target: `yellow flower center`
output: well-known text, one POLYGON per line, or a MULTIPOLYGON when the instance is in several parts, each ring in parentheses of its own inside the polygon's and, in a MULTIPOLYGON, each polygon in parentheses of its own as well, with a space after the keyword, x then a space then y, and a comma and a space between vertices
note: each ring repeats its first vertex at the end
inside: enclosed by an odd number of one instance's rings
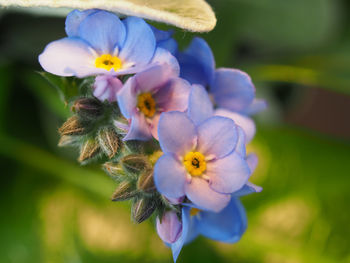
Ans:
POLYGON ((154 99, 151 94, 152 93, 143 93, 139 95, 138 94, 137 104, 137 108, 147 117, 153 117, 156 112, 156 103, 154 99))
POLYGON ((116 71, 122 68, 122 63, 121 59, 116 56, 113 56, 109 54, 104 54, 99 57, 97 57, 95 61, 95 65, 97 68, 101 68, 105 69, 109 71, 113 68, 116 71))
POLYGON ((206 169, 206 163, 204 155, 199 152, 189 152, 185 155, 183 163, 185 167, 189 173, 193 176, 200 176, 206 169))
POLYGON ((190 216, 196 216, 201 210, 197 208, 191 208, 190 211, 190 216))

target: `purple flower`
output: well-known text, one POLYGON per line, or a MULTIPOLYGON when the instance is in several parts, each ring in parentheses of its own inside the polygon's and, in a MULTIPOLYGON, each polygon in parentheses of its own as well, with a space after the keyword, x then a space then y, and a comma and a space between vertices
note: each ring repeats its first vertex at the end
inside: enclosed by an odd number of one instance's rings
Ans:
POLYGON ((189 47, 183 52, 178 53, 177 56, 181 69, 181 77, 187 80, 192 84, 200 84, 208 89, 213 98, 215 103, 220 108, 215 114, 231 118, 246 132, 248 142, 252 139, 255 133, 255 123, 246 115, 250 115, 262 110, 266 107, 266 101, 255 99, 255 88, 248 74, 236 69, 220 68, 215 70, 215 62, 213 54, 208 44, 202 38, 194 38, 189 47))
POLYGON ((187 108, 190 89, 190 84, 186 81, 178 77, 171 66, 165 64, 161 65, 156 65, 145 70, 128 79, 123 88, 118 95, 118 103, 121 111, 125 118, 131 121, 131 125, 127 134, 123 140, 147 140, 153 137, 158 138, 158 134, 157 130, 159 118, 162 112, 173 111, 185 111, 187 108))
POLYGON ((123 84, 117 77, 110 75, 100 75, 95 78, 95 81, 93 87, 93 95, 97 98, 102 101, 108 100, 109 102, 113 102, 117 100, 117 93, 122 89, 123 85, 123 84))
POLYGON ((149 64, 155 61, 175 61, 170 52, 163 49, 159 51, 156 47, 156 41, 152 30, 148 24, 142 19, 135 17, 129 17, 121 21, 115 14, 100 10, 94 9, 83 11, 74 10, 68 15, 66 21, 66 32, 68 37, 49 43, 43 52, 39 57, 39 61, 42 67, 50 73, 62 76, 71 76, 84 77, 94 75, 102 75, 106 74, 119 75, 136 73, 143 69, 149 64))
POLYGON ((239 140, 239 129, 231 119, 217 116, 207 118, 206 101, 197 101, 195 96, 190 96, 190 105, 188 111, 189 118, 185 113, 177 112, 171 112, 163 113, 160 118, 158 128, 158 133, 160 146, 164 154, 158 160, 154 169, 154 177, 156 186, 159 192, 168 198, 177 198, 185 196, 195 205, 200 209, 218 212, 225 208, 230 201, 232 193, 242 188, 246 183, 251 173, 245 158, 236 152, 236 147, 242 147, 238 144, 244 144, 246 140, 239 140), (201 108, 196 109, 195 105, 201 108))
POLYGON ((182 231, 182 223, 177 215, 175 211, 169 211, 165 213, 164 214, 161 220, 157 216, 156 223, 157 233, 164 242, 170 244, 176 242, 180 236, 182 231))

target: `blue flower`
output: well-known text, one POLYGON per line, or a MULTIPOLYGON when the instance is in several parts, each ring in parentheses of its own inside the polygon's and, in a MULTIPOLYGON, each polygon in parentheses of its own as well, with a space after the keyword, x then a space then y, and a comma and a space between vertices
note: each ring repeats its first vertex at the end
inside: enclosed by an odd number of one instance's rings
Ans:
POLYGON ((245 139, 240 136, 240 129, 231 119, 212 115, 212 106, 210 100, 202 96, 196 96, 193 90, 202 91, 199 87, 194 86, 189 97, 189 105, 187 114, 179 112, 168 112, 161 115, 158 126, 159 143, 164 155, 159 158, 154 169, 154 175, 155 183, 159 192, 168 198, 179 198, 185 196, 200 209, 218 212, 225 208, 230 201, 232 193, 242 188, 246 183, 251 173, 245 158, 238 153, 236 149, 245 148, 245 139))
POLYGON ((174 262, 176 262, 182 248, 186 244, 194 240, 197 236, 201 235, 210 239, 227 243, 233 243, 238 242, 245 231, 247 226, 247 220, 245 211, 243 206, 237 197, 232 197, 230 202, 221 212, 217 213, 200 210, 194 207, 190 207, 186 206, 182 208, 181 221, 173 211, 165 213, 161 221, 157 217, 157 232, 160 237, 172 250, 174 262))
POLYGON ((43 52, 39 57, 39 61, 42 67, 50 73, 62 76, 71 76, 84 77, 92 75, 102 75, 106 74, 119 75, 136 73, 144 69, 149 64, 155 62, 165 62, 171 64, 175 59, 168 51, 156 47, 156 39, 150 26, 142 19, 134 17, 129 17, 121 21, 115 14, 101 10, 91 9, 93 10, 82 11, 74 10, 67 16, 66 23, 66 32, 68 37, 49 43, 43 52))
POLYGON ((174 34, 173 30, 166 31, 160 30, 156 28, 153 26, 151 26, 152 29, 154 33, 156 39, 157 47, 160 47, 167 50, 173 54, 174 54, 174 56, 177 51, 178 46, 177 43, 174 38, 172 38, 173 32, 174 34))
POLYGON ((223 68, 215 69, 215 62, 213 54, 208 44, 202 38, 194 38, 188 48, 183 52, 177 52, 177 57, 181 68, 181 72, 180 76, 186 79, 192 84, 199 84, 208 88, 213 98, 215 103, 219 108, 215 114, 221 116, 232 118, 246 133, 248 142, 252 139, 255 133, 255 123, 247 116, 262 110, 266 107, 266 101, 255 99, 255 88, 248 74, 236 69, 223 68))

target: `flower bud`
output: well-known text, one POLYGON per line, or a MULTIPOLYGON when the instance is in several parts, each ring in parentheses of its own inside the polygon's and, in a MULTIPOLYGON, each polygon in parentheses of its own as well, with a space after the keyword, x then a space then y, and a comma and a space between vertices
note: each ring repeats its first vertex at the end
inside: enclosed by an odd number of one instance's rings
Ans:
POLYGON ((133 220, 137 223, 140 223, 144 221, 150 217, 154 211, 155 211, 157 202, 152 198, 141 198, 134 202, 132 208, 132 216, 133 220))
POLYGON ((87 141, 81 146, 80 153, 80 155, 78 159, 79 162, 83 162, 92 158, 99 154, 101 149, 100 148, 99 144, 93 139, 91 139, 87 141))
POLYGON ((106 127, 99 130, 98 137, 99 142, 102 149, 105 153, 110 159, 114 157, 117 153, 119 148, 120 148, 120 141, 119 137, 114 128, 110 127, 106 127))
POLYGON ((156 189, 154 182, 153 175, 153 169, 147 169, 146 171, 142 173, 138 179, 137 186, 138 189, 148 193, 154 192, 156 189))
POLYGON ((130 199, 136 196, 137 192, 135 188, 131 183, 127 181, 122 181, 118 186, 112 196, 112 201, 122 201, 130 199))
POLYGON ((146 157, 142 155, 136 154, 132 154, 126 156, 121 159, 121 163, 124 169, 129 172, 136 174, 138 174, 143 171, 151 169, 151 166, 146 157))
POLYGON ((124 172, 120 164, 118 163, 111 162, 107 162, 103 164, 103 168, 104 168, 106 172, 113 176, 119 176, 123 174, 124 174, 124 172))
POLYGON ((103 104, 98 100, 94 98, 81 98, 77 100, 76 100, 72 108, 73 111, 83 118, 91 119, 95 119, 99 117, 103 114, 103 104))
POLYGON ((166 243, 171 244, 177 241, 180 236, 181 236, 182 230, 182 224, 177 215, 175 211, 169 211, 165 213, 164 214, 161 220, 157 216, 156 223, 157 232, 160 238, 166 243))
POLYGON ((58 143, 58 146, 61 147, 69 146, 77 144, 77 142, 80 140, 75 136, 63 135, 60 139, 58 143))
POLYGON ((87 133, 87 129, 81 120, 79 120, 78 116, 75 115, 71 117, 59 128, 59 134, 60 132, 61 136, 66 135, 83 135, 87 133))

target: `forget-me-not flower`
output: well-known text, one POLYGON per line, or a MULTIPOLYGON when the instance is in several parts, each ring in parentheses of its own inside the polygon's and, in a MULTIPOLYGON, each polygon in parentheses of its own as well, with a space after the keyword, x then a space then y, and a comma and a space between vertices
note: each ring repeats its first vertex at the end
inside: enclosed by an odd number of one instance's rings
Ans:
POLYGON ((131 123, 127 134, 123 140, 145 140, 158 137, 157 129, 160 115, 162 112, 173 111, 186 111, 188 104, 188 98, 191 87, 187 81, 178 77, 174 72, 172 67, 166 64, 160 65, 160 64, 148 68, 147 70, 143 71, 128 79, 121 91, 118 94, 118 103, 122 113, 131 123))
POLYGON ((187 113, 175 112, 168 112, 161 115, 158 126, 158 134, 160 146, 164 154, 158 160, 154 169, 154 178, 157 190, 167 198, 177 198, 185 196, 195 205, 200 209, 218 212, 222 210, 230 201, 232 193, 242 188, 246 183, 251 173, 245 158, 235 151, 237 147, 245 147, 245 140, 240 139, 239 134, 239 128, 231 119, 218 116, 211 117, 211 108, 206 105, 211 104, 210 100, 202 100, 203 97, 197 96, 191 91, 187 113))
POLYGON ((228 117, 234 119, 237 124, 241 126, 246 133, 248 142, 252 139, 255 133, 255 124, 247 115, 258 112, 266 107, 266 101, 255 99, 255 88, 248 74, 237 69, 223 68, 215 69, 215 62, 213 54, 208 44, 201 38, 194 38, 188 48, 183 52, 178 52, 176 55, 180 64, 181 70, 180 76, 186 79, 192 84, 200 84, 208 89, 213 98, 215 103, 219 109, 217 110, 216 115, 228 117))
POLYGON ((66 32, 68 37, 49 43, 43 52, 39 57, 39 61, 41 65, 46 71, 56 75, 65 76, 75 76, 80 78, 93 75, 103 75, 108 74, 117 75, 132 74, 143 70, 146 66, 154 61, 173 61, 172 55, 167 51, 156 46, 156 40, 151 28, 143 19, 135 17, 128 17, 122 21, 115 14, 101 10, 94 9, 84 11, 74 10, 67 16, 66 23, 66 32))

